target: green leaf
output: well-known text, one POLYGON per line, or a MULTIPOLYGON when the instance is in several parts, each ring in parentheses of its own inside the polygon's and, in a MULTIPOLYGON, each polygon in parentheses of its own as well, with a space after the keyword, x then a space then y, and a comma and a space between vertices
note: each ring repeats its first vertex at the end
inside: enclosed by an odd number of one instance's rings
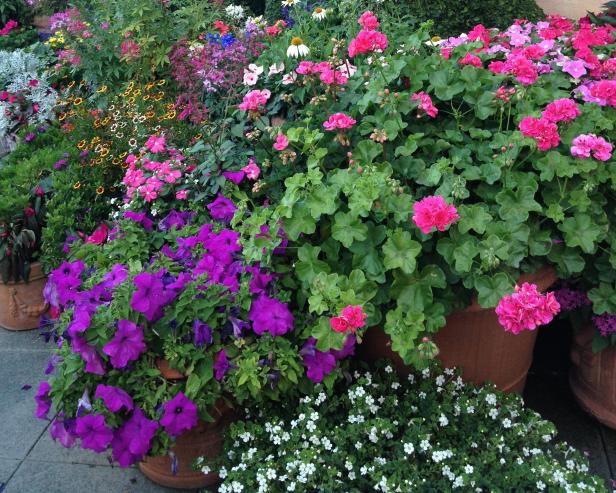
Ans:
POLYGON ((356 241, 362 241, 366 239, 368 230, 367 226, 357 217, 349 213, 338 212, 335 216, 335 221, 332 230, 332 237, 342 243, 347 249, 356 241))
POLYGON ((406 274, 412 274, 416 268, 416 259, 421 250, 421 244, 412 239, 412 235, 408 232, 397 228, 389 237, 383 247, 383 251, 385 255, 384 264, 387 270, 399 268, 406 274))
POLYGON ((458 228, 461 233, 466 233, 471 229, 480 234, 485 232, 487 224, 492 221, 492 217, 489 213, 486 206, 481 204, 475 204, 470 206, 464 205, 460 205, 458 208, 458 212, 460 216, 460 219, 458 223, 458 228))
POLYGON ((316 327, 314 327, 311 333, 317 340, 316 346, 317 350, 325 352, 331 349, 339 350, 343 348, 345 340, 347 336, 346 334, 334 331, 329 322, 329 317, 320 317, 316 327))
POLYGON ((382 153, 383 149, 382 144, 375 142, 371 140, 363 140, 357 145, 353 151, 353 159, 360 164, 364 165, 372 163, 374 159, 382 153))
POLYGON ((499 214, 502 219, 515 224, 524 222, 528 219, 530 211, 540 212, 542 209, 540 204, 533 199, 536 192, 536 187, 522 186, 515 191, 508 189, 503 190, 496 195, 495 200, 500 205, 499 214))
POLYGON ((298 250, 298 261, 295 266, 295 271, 300 281, 301 281, 305 284, 310 284, 316 275, 321 272, 330 273, 330 268, 327 263, 318 259, 321 249, 320 247, 314 247, 308 244, 303 244, 298 250))
POLYGON ((500 272, 493 276, 484 275, 477 278, 475 282, 475 288, 477 292, 479 305, 484 308, 490 308, 495 307, 503 296, 512 290, 513 283, 509 277, 504 273, 500 272))
POLYGON ((193 374, 189 375, 187 380, 186 385, 185 393, 188 398, 193 399, 197 397, 201 387, 201 381, 199 377, 196 373, 191 373, 193 374))
POLYGON ((580 213, 566 219, 557 227, 563 232, 566 245, 570 247, 580 247, 583 252, 591 254, 595 252, 597 247, 596 244, 602 232, 600 227, 594 223, 592 219, 589 215, 580 213))
POLYGON ((386 321, 384 325, 384 332, 390 336, 393 350, 398 353, 405 362, 410 362, 413 352, 416 348, 419 341, 419 337, 424 331, 424 317, 423 313, 419 312, 404 311, 400 306, 394 310, 389 311, 386 316, 386 321))
POLYGON ((291 216, 290 218, 284 218, 284 224, 285 232, 290 240, 294 241, 298 239, 300 234, 303 233, 311 234, 315 232, 316 228, 316 224, 315 220, 311 215, 309 209, 303 204, 299 203, 299 204, 294 205, 291 216))
POLYGON ((598 287, 591 289, 588 293, 588 297, 593 303, 593 312, 598 314, 607 313, 616 313, 616 291, 612 285, 605 283, 600 283, 598 287))
POLYGON ((477 248, 474 242, 469 240, 456 247, 453 252, 453 256, 455 261, 455 270, 460 273, 470 272, 473 262, 474 257, 479 253, 477 248))

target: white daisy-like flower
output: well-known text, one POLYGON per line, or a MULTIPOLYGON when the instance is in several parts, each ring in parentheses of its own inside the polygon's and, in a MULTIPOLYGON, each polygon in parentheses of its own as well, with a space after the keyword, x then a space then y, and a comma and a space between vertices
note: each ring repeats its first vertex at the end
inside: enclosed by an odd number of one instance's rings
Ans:
POLYGON ((230 17, 234 19, 239 19, 243 18, 245 14, 244 9, 241 5, 235 5, 231 4, 233 5, 228 5, 225 9, 226 14, 230 17))
POLYGON ((299 3, 301 1, 299 0, 282 0, 281 4, 282 4, 283 7, 291 7, 299 3))
POLYGON ((303 44, 302 38, 298 37, 294 37, 291 39, 291 43, 288 48, 286 53, 288 57, 296 58, 300 57, 307 56, 310 52, 309 48, 303 44))
POLYGON ((327 15, 327 10, 321 7, 316 7, 312 14, 312 18, 316 20, 320 21, 325 19, 327 15))

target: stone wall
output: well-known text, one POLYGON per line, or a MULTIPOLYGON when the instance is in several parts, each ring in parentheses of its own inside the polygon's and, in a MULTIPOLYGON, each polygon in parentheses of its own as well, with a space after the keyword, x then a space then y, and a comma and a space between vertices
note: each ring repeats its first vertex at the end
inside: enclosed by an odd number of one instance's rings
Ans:
POLYGON ((558 14, 575 19, 585 16, 587 11, 599 11, 601 7, 607 0, 536 0, 538 5, 548 14, 558 14))

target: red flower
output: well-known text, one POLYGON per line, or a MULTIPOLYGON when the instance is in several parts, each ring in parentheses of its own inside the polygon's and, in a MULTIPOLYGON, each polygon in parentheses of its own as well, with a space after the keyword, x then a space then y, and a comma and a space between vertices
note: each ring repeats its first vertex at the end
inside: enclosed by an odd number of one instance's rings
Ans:
POLYGON ((213 23, 213 24, 215 28, 219 30, 220 34, 223 36, 228 33, 229 29, 230 31, 230 26, 226 25, 223 21, 219 20, 218 20, 213 23))
POLYGON ((96 245, 100 245, 104 243, 107 239, 109 229, 106 223, 102 223, 85 241, 85 243, 95 244, 96 245))

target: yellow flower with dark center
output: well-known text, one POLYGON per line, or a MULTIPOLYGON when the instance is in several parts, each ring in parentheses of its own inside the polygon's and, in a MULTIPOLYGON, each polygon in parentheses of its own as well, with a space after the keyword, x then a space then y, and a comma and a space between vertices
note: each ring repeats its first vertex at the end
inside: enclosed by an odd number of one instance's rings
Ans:
POLYGON ((75 99, 73 103, 76 106, 78 106, 83 103, 83 98, 79 97, 75 99))
MULTIPOLYGON (((125 158, 125 157, 129 154, 125 151, 123 152, 119 155, 120 160, 121 159, 125 158)), ((129 142, 130 144, 130 141, 129 142)))
POLYGON ((134 104, 136 100, 136 98, 132 96, 128 98, 128 101, 130 104, 134 104))
POLYGON ((117 165, 121 163, 123 161, 119 158, 117 157, 112 160, 112 164, 117 165))
POLYGON ((147 94, 143 96, 142 100, 144 101, 148 101, 150 99, 150 95, 147 94))
POLYGON ((155 84, 151 82, 148 82, 145 87, 146 92, 147 91, 151 90, 154 86, 155 84))
POLYGON ((96 190, 96 194, 99 195, 103 194, 105 190, 103 186, 99 186, 96 190))
POLYGON ((82 150, 84 149, 86 145, 86 141, 85 140, 81 140, 77 145, 78 149, 82 150))
POLYGON ((108 155, 109 153, 109 148, 105 147, 101 150, 100 155, 102 157, 104 157, 108 155))
POLYGON ((61 121, 62 121, 66 118, 66 114, 64 113, 60 113, 58 116, 58 120, 61 121))
POLYGON ((135 97, 137 97, 141 95, 141 90, 139 89, 137 89, 133 91, 132 94, 135 97))
POLYGON ((108 86, 104 84, 97 90, 97 93, 103 93, 107 92, 108 88, 108 86))
POLYGON ((98 157, 95 161, 95 165, 96 163, 97 165, 102 163, 103 161, 103 159, 99 157, 99 159, 98 157))
POLYGON ((78 181, 74 183, 73 188, 75 189, 79 189, 81 187, 81 183, 78 181))
POLYGON ((155 115, 156 114, 152 111, 149 111, 145 113, 145 117, 148 119, 150 119, 154 117, 155 115))
POLYGON ((162 79, 163 80, 159 80, 157 83, 158 86, 164 86, 166 84, 166 80, 162 79))

